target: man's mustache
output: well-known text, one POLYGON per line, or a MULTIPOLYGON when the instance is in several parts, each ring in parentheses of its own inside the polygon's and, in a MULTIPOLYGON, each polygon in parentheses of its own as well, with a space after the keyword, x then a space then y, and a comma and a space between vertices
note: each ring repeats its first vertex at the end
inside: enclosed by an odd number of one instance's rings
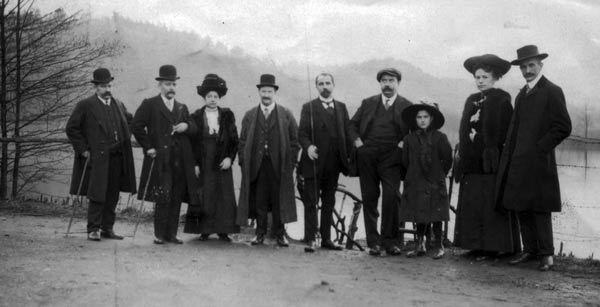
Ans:
POLYGON ((527 77, 531 77, 536 76, 532 73, 526 73, 525 76, 527 77))
POLYGON ((103 95, 102 93, 102 97, 107 98, 108 98, 112 97, 112 93, 109 91, 105 92, 103 95))
POLYGON ((168 91, 167 94, 175 94, 175 91, 171 90, 172 91, 168 91))
POLYGON ((392 90, 391 87, 387 86, 385 86, 384 85, 383 90, 390 90, 391 91, 392 90))

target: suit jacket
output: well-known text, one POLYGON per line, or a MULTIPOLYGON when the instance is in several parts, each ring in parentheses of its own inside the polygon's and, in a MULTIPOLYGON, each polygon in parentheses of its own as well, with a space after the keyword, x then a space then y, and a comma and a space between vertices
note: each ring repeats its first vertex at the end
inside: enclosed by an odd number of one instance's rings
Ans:
POLYGON ((156 201, 160 188, 160 178, 172 175, 164 173, 164 170, 171 168, 164 165, 169 163, 169 158, 173 141, 177 141, 181 149, 188 194, 184 196, 183 202, 194 203, 198 201, 196 196, 197 180, 194 171, 195 161, 189 137, 193 137, 197 131, 195 123, 190 116, 186 105, 175 100, 174 105, 175 117, 166 107, 160 95, 151 98, 145 99, 135 113, 132 125, 132 131, 138 143, 142 146, 144 153, 143 163, 138 198, 142 199, 145 193, 147 201, 156 201), (146 185, 153 159, 146 155, 147 150, 154 148, 157 152, 151 178, 146 192, 146 185), (180 123, 188 123, 188 128, 184 134, 176 133, 171 135, 173 126, 180 123))
POLYGON ((557 212, 561 210, 560 190, 554 148, 571 134, 571 121, 566 107, 565 98, 561 88, 557 86, 542 76, 534 88, 527 93, 525 86, 517 95, 515 103, 515 111, 512 117, 506 142, 500 162, 497 184, 496 195, 499 205, 506 209, 519 211, 530 210, 542 212, 557 212))
MULTIPOLYGON (((381 94, 380 94, 364 99, 354 115, 350 121, 349 129, 348 131, 351 142, 353 142, 360 137, 364 143, 372 125, 377 108, 382 102, 381 94)), ((413 104, 410 101, 399 95, 395 99, 393 106, 394 118, 394 122, 398 135, 398 139, 401 140, 409 133, 409 126, 403 122, 401 114, 402 114, 403 109, 413 104)), ((405 169, 402 169, 402 178, 404 178, 405 169)), ((353 166, 351 168, 356 172, 357 168, 353 166)), ((355 159, 351 159, 353 163, 357 163, 355 159)))
MULTIPOLYGON (((280 174, 279 196, 280 206, 281 222, 286 223, 293 222, 297 220, 294 180, 293 174, 299 149, 298 138, 297 139, 298 127, 296 122, 290 110, 278 104, 275 109, 278 121, 279 137, 279 167, 275 169, 276 173, 280 174)), ((253 159, 252 154, 253 145, 256 139, 255 130, 257 123, 260 110, 258 105, 247 112, 243 118, 239 144, 239 163, 242 169, 242 177, 237 214, 237 223, 241 226, 245 226, 249 217, 256 216, 251 212, 249 203, 251 178, 250 163, 250 159, 253 159)))
POLYGON ((331 122, 329 115, 323 106, 319 98, 318 98, 304 104, 302 108, 299 127, 298 137, 302 150, 300 162, 300 172, 304 178, 314 178, 313 161, 308 157, 307 150, 310 145, 315 145, 318 149, 319 157, 316 161, 317 174, 321 173, 326 162, 324 156, 331 143, 330 136, 328 132, 328 125, 334 125, 338 135, 337 146, 340 152, 340 156, 342 164, 342 173, 347 174, 349 166, 348 159, 352 144, 348 138, 349 122, 349 116, 345 104, 334 99, 334 106, 336 117, 336 123, 331 122), (314 131, 311 134, 311 117, 312 115, 314 131), (312 138, 314 133, 314 141, 312 138))
MULTIPOLYGON (((109 169, 109 146, 114 142, 114 134, 108 130, 107 123, 100 120, 104 105, 95 94, 83 100, 78 102, 66 125, 66 133, 73 146, 75 153, 74 163, 70 189, 70 194, 77 195, 86 160, 81 154, 86 151, 90 151, 90 159, 83 183, 80 195, 86 195, 91 200, 104 203, 107 188, 109 169)), ((132 117, 127 111, 123 103, 113 97, 111 103, 117 104, 121 123, 121 135, 127 136, 122 140, 123 166, 120 183, 120 191, 136 194, 136 182, 129 127, 132 117)))

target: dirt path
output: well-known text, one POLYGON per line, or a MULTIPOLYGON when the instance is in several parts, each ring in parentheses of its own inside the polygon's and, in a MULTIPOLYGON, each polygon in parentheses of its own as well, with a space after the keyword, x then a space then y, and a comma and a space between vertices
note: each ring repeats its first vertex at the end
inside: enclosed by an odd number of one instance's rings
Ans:
MULTIPOLYGON (((463 257, 453 256, 437 262, 428 258, 414 260, 403 256, 374 258, 357 251, 303 253, 303 246, 295 245, 283 249, 272 246, 252 247, 246 242, 227 244, 218 241, 200 242, 194 236, 183 234, 184 245, 153 246, 151 225, 142 225, 135 240, 89 242, 81 232, 65 239, 63 234, 67 220, 62 218, 34 217, 0 214, 0 306, 363 306, 600 306, 600 276, 577 275, 554 272, 541 273, 533 269, 535 264, 519 267, 511 267, 502 262, 472 263, 463 257)), ((117 230, 123 234, 132 234, 133 224, 118 223, 117 230)), ((75 231, 82 231, 86 225, 80 220, 74 224, 75 231)))

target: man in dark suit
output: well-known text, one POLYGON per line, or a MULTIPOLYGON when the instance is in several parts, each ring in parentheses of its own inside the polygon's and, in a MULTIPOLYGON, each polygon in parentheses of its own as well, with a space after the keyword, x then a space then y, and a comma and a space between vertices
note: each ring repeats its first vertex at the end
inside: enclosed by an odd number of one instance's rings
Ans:
POLYGON ((163 244, 167 242, 179 244, 183 243, 177 236, 181 203, 184 202, 196 204, 198 200, 197 193, 197 179, 194 172, 195 161, 189 137, 196 133, 196 125, 190 116, 186 105, 175 100, 175 92, 177 76, 176 68, 171 65, 165 65, 160 67, 157 79, 161 94, 154 97, 145 99, 137 110, 133 120, 132 128, 134 136, 143 148, 145 154, 142 169, 138 198, 155 202, 154 222, 155 244, 163 244))
POLYGON ((515 101, 515 107, 499 167, 497 195, 500 207, 516 211, 518 215, 524 252, 509 263, 515 264, 541 257, 540 270, 545 271, 552 267, 554 250, 552 228, 551 212, 560 212, 561 208, 560 192, 554 148, 571 134, 571 121, 566 106, 565 99, 562 89, 545 78, 541 72, 543 65, 542 60, 549 55, 538 52, 537 46, 529 45, 517 50, 518 59, 510 63, 519 66, 527 83, 518 94, 515 101))
POLYGON ((100 68, 93 72, 93 81, 95 94, 79 102, 76 106, 66 125, 66 133, 75 151, 74 165, 70 190, 71 194, 87 195, 89 202, 87 224, 88 240, 99 241, 103 238, 120 240, 124 238, 113 231, 116 216, 115 209, 119 199, 120 191, 136 194, 134 165, 131 145, 129 125, 132 117, 127 111, 123 103, 113 97, 111 91, 111 83, 113 79, 108 69, 100 68), (80 183, 82 188, 79 192, 80 183))
POLYGON ((348 169, 348 161, 349 143, 347 139, 347 129, 349 125, 349 116, 345 104, 334 99, 332 94, 335 86, 333 76, 328 73, 322 73, 316 77, 315 81, 320 97, 304 104, 301 113, 298 136, 299 142, 302 148, 302 152, 299 169, 304 181, 303 193, 302 197, 305 209, 305 233, 304 238, 307 242, 306 252, 314 252, 316 247, 315 234, 318 226, 317 215, 317 207, 319 195, 321 195, 321 225, 319 231, 322 239, 321 248, 340 251, 342 247, 332 242, 330 236, 333 219, 333 209, 335 205, 335 194, 340 172, 347 175, 348 169))
POLYGON ((268 220, 268 212, 272 212, 272 230, 279 246, 286 248, 289 244, 285 236, 284 224, 296 221, 297 217, 296 212, 295 194, 293 173, 299 149, 297 134, 298 127, 292 113, 275 101, 276 93, 279 88, 275 81, 275 75, 265 74, 260 77, 260 82, 257 86, 261 100, 260 104, 247 112, 243 118, 239 144, 239 162, 242 169, 242 178, 237 215, 237 223, 241 226, 247 225, 248 218, 256 218, 257 222, 256 235, 251 245, 262 245, 267 232, 268 220))
POLYGON ((377 79, 380 84, 382 93, 363 100, 357 111, 350 121, 349 135, 357 151, 358 174, 360 179, 366 235, 370 254, 376 256, 380 255, 383 247, 388 255, 400 255, 401 251, 398 245, 398 224, 399 188, 404 171, 401 164, 402 150, 402 139, 408 132, 407 125, 402 121, 401 112, 412 103, 396 93, 401 80, 401 73, 394 68, 382 69, 377 74, 377 79), (377 229, 377 221, 379 214, 377 207, 380 194, 380 183, 382 187, 382 207, 381 236, 377 229))

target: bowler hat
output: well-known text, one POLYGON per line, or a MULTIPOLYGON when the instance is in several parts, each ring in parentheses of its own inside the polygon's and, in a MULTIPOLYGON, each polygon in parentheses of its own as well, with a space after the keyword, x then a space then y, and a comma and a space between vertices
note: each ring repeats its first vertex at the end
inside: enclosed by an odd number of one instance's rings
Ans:
POLYGON ((377 81, 380 82, 381 78, 385 75, 396 77, 396 79, 399 81, 397 82, 401 81, 402 77, 400 72, 397 69, 393 68, 387 68, 380 70, 377 74, 377 81))
POLYGON ((159 68, 159 77, 154 78, 158 81, 174 81, 178 79, 177 72, 175 66, 171 65, 164 65, 159 68))
POLYGON ((258 89, 259 88, 267 86, 272 87, 276 90, 278 90, 279 86, 277 85, 276 84, 275 80, 275 76, 270 74, 264 74, 260 76, 260 80, 259 84, 256 85, 258 89))
POLYGON ((540 60, 544 59, 549 56, 548 55, 547 53, 539 53, 538 48, 537 46, 533 45, 527 45, 517 49, 517 59, 512 61, 511 64, 514 65, 520 65, 523 61, 534 58, 539 58, 540 60))
POLYGON ((99 68, 93 71, 93 80, 89 81, 95 84, 109 83, 110 82, 115 79, 111 75, 109 70, 105 68, 99 68))
POLYGON ((431 125, 435 130, 440 129, 444 125, 445 121, 443 114, 439 111, 439 107, 437 103, 428 104, 430 103, 420 102, 422 103, 410 105, 403 110, 401 115, 404 122, 406 124, 410 127, 411 130, 415 130, 417 128, 416 121, 416 116, 418 112, 422 110, 426 110, 433 118, 431 125))
POLYGON ((511 64, 507 61, 493 54, 483 54, 485 55, 476 56, 468 58, 464 63, 464 67, 472 74, 475 74, 475 69, 478 65, 483 64, 491 66, 496 69, 496 70, 501 76, 507 73, 511 69, 511 64))
POLYGON ((226 81, 217 75, 215 74, 207 74, 204 79, 201 85, 197 87, 197 93, 204 98, 206 94, 211 91, 216 91, 220 97, 224 96, 227 92, 226 81))

